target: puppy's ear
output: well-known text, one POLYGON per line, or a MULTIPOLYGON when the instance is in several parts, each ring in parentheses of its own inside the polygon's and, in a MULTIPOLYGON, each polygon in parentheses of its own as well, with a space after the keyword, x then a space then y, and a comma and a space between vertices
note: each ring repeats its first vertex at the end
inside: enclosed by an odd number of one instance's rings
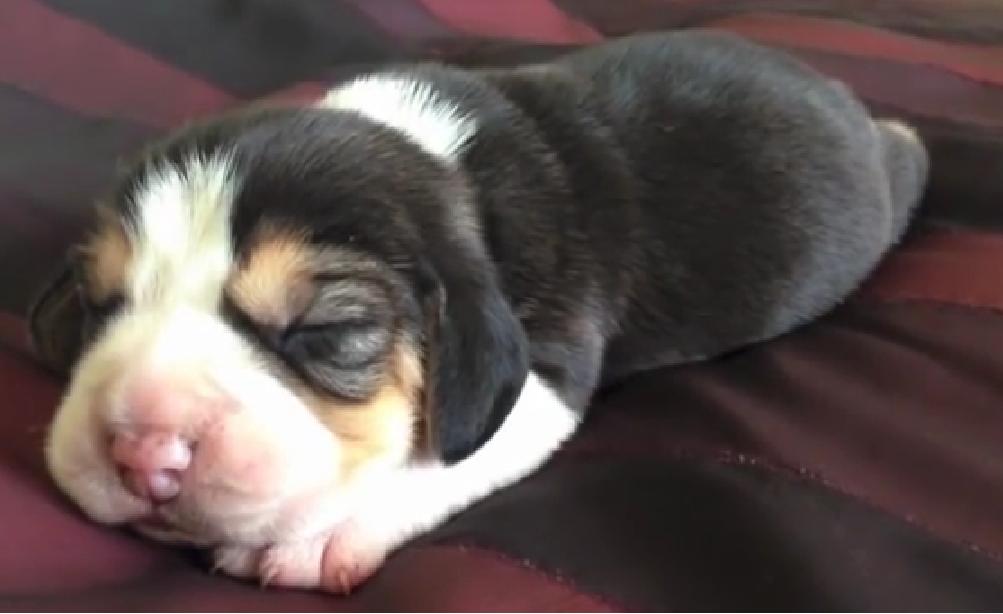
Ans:
POLYGON ((31 341, 36 354, 46 367, 62 375, 67 375, 82 351, 86 315, 81 298, 78 269, 79 257, 75 251, 70 254, 67 263, 42 290, 30 307, 28 315, 31 341))
POLYGON ((426 288, 424 309, 427 328, 425 344, 427 367, 425 413, 427 436, 432 447, 444 462, 453 463, 467 457, 489 439, 499 427, 517 400, 529 371, 528 343, 525 332, 496 283, 489 279, 436 279, 426 288))

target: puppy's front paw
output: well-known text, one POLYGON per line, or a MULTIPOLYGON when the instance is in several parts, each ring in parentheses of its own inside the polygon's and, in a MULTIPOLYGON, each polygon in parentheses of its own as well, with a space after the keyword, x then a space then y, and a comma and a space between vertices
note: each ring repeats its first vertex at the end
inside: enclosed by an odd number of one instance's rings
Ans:
POLYGON ((347 594, 372 576, 380 567, 393 545, 363 523, 347 521, 330 532, 309 540, 279 543, 263 548, 219 547, 215 552, 216 568, 238 578, 256 579, 264 586, 307 589, 319 589, 338 594, 347 594))
POLYGON ((370 578, 381 566, 394 545, 385 537, 368 530, 363 524, 349 521, 343 525, 328 538, 323 550, 321 586, 327 591, 338 594, 346 594, 370 578))
POLYGON ((212 567, 213 572, 219 571, 236 578, 245 579, 258 578, 258 570, 262 549, 228 545, 216 547, 212 554, 214 561, 212 567))

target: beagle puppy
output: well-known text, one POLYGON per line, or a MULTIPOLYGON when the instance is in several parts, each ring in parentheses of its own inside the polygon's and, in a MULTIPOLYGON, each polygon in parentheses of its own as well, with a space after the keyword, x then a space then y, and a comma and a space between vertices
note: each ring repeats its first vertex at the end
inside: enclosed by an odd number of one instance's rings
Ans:
POLYGON ((858 287, 904 231, 926 183, 928 156, 913 130, 898 121, 872 118, 846 87, 777 52, 717 31, 636 35, 568 54, 551 62, 500 69, 466 70, 433 63, 392 66, 342 82, 313 106, 252 106, 181 130, 143 152, 93 215, 93 227, 30 313, 36 349, 47 364, 68 374, 70 383, 49 430, 45 454, 54 483, 95 522, 132 527, 153 539, 205 547, 227 573, 274 585, 347 591, 375 572, 388 553, 473 503, 535 471, 575 431, 596 388, 640 370, 705 359, 786 333, 831 309, 858 287))

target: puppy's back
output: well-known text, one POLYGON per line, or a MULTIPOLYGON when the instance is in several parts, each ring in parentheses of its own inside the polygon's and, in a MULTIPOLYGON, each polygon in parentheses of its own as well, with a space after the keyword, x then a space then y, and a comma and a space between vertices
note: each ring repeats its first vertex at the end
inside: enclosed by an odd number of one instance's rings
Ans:
MULTIPOLYGON (((633 36, 569 55, 553 64, 516 71, 509 79, 534 82, 544 90, 555 80, 573 84, 576 96, 565 96, 561 113, 593 113, 626 165, 628 196, 601 205, 639 218, 624 249, 637 254, 623 274, 630 282, 626 311, 619 316, 620 334, 611 347, 607 362, 629 371, 633 361, 655 364, 702 358, 781 334, 829 310, 854 290, 901 234, 925 184, 927 162, 922 144, 899 124, 873 121, 863 104, 845 86, 823 76, 784 53, 744 41, 733 35, 706 30, 633 36)), ((549 120, 537 114, 539 131, 547 135, 549 120)))

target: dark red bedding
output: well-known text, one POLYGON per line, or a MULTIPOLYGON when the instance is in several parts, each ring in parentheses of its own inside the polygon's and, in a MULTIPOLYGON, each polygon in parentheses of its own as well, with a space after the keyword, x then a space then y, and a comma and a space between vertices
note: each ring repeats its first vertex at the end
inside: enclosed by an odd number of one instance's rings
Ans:
POLYGON ((1003 157, 1003 5, 994 0, 893 0, 877 3, 829 0, 508 0, 495 2, 463 0, 210 0, 199 2, 104 0, 3 0, 0 8, 0 610, 483 610, 840 609, 983 610, 1003 607, 1003 157), (271 590, 212 575, 197 553, 164 548, 88 522, 58 496, 45 475, 39 450, 62 383, 37 366, 26 346, 22 314, 42 279, 54 270, 92 200, 108 185, 120 155, 187 120, 263 97, 312 98, 331 80, 378 62, 419 57, 483 65, 544 57, 571 46, 644 29, 720 26, 791 51, 818 68, 851 84, 876 111, 915 121, 933 151, 933 179, 916 228, 863 289, 833 314, 787 337, 704 364, 649 372, 602 393, 583 432, 539 474, 490 498, 394 556, 378 576, 349 598, 271 590))

